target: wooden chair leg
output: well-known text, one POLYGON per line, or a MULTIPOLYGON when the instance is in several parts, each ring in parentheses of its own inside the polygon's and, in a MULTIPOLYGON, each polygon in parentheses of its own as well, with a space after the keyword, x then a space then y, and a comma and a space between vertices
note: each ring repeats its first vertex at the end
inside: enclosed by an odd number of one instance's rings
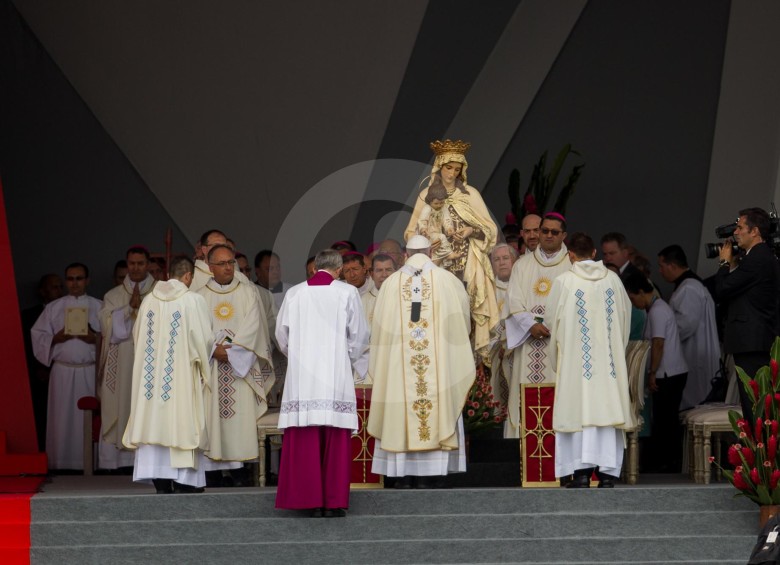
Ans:
POLYGON ((83 472, 84 476, 92 476, 94 463, 93 458, 93 412, 90 410, 83 410, 83 472))
POLYGON ((259 487, 266 487, 266 441, 267 435, 265 429, 259 429, 258 432, 259 450, 258 467, 259 487))

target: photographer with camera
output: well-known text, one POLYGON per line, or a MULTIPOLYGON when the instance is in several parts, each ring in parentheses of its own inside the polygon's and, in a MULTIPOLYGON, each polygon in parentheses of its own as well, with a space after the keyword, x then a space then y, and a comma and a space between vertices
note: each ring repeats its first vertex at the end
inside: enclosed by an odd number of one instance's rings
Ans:
MULTIPOLYGON (((748 208, 740 211, 734 230, 733 237, 740 251, 739 255, 735 255, 731 241, 724 242, 720 251, 720 267, 715 276, 715 290, 718 301, 727 308, 724 332, 724 351, 733 356, 735 365, 742 368, 749 377, 754 377, 759 368, 769 364, 771 346, 778 331, 778 301, 780 289, 780 268, 772 250, 766 242, 769 238, 771 226, 770 214, 760 208, 748 208)), ((744 418, 752 422, 752 405, 742 387, 738 386, 744 418)))

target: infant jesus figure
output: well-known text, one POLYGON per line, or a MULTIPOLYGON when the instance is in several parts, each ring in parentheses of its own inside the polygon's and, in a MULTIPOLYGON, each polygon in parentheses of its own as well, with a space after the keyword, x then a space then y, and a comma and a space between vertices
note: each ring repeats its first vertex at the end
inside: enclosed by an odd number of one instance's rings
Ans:
POLYGON ((446 205, 446 200, 448 196, 446 189, 438 179, 428 189, 425 199, 426 205, 422 207, 418 220, 417 232, 430 240, 432 244, 431 259, 438 266, 445 266, 461 255, 454 251, 448 237, 453 235, 454 231, 453 221, 446 205), (435 242, 440 242, 437 246, 435 242))

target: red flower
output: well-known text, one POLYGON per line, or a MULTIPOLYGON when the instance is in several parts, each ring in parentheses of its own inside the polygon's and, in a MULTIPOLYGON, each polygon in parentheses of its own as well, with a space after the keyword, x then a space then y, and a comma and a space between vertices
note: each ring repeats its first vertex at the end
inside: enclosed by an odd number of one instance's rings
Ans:
POLYGON ((775 398, 775 402, 779 405, 780 405, 780 393, 775 393, 774 398, 775 398))
POLYGON ((777 486, 778 482, 780 479, 780 470, 775 469, 772 473, 770 477, 770 489, 775 489, 777 486))
POLYGON ((708 457, 709 463, 713 463, 715 461, 715 457, 713 456, 708 457))
POLYGON ((735 472, 733 476, 733 484, 737 489, 745 491, 751 488, 746 481, 743 475, 740 473, 735 472))
POLYGON ((748 466, 752 467, 755 462, 755 454, 751 448, 747 447, 742 447, 741 451, 744 458, 748 465, 748 466))
POLYGON ((732 444, 728 450, 728 460, 731 465, 736 467, 741 464, 741 460, 740 456, 741 448, 740 444, 732 444))
POLYGON ((749 385, 752 390, 754 399, 758 399, 759 393, 759 387, 757 382, 753 379, 749 380, 749 385))
POLYGON ((777 450, 777 437, 773 435, 768 438, 768 458, 770 461, 774 461, 776 456, 777 450))
POLYGON ((756 420, 755 429, 755 437, 758 442, 762 437, 763 421, 760 417, 756 420))
POLYGON ((777 379, 778 373, 778 364, 777 360, 771 358, 770 362, 770 366, 772 378, 773 388, 775 387, 777 379))
POLYGON ((763 463, 763 465, 764 467, 771 468, 772 464, 771 461, 767 460, 766 459, 763 463))
POLYGON ((764 414, 767 421, 770 419, 771 413, 772 402, 773 398, 772 395, 768 394, 765 397, 765 414, 764 414))
POLYGON ((526 214, 534 214, 538 213, 537 205, 533 195, 529 191, 529 193, 525 195, 523 206, 526 214))
POLYGON ((476 393, 476 397, 478 398, 482 398, 483 394, 481 391, 477 391, 476 393))
POLYGON ((745 433, 747 437, 751 437, 752 431, 749 425, 748 424, 747 420, 743 419, 739 419, 737 422, 737 425, 741 432, 745 433))
POLYGON ((482 418, 485 419, 489 418, 489 412, 486 411, 482 413, 482 418))
POLYGON ((751 482, 755 485, 759 485, 760 481, 758 469, 754 467, 750 471, 750 478, 751 482))
POLYGON ((470 417, 473 417, 475 413, 474 410, 470 409, 467 411, 467 415, 470 417))
POLYGON ((495 415, 494 420, 496 423, 500 423, 501 421, 501 416, 496 416, 495 415))

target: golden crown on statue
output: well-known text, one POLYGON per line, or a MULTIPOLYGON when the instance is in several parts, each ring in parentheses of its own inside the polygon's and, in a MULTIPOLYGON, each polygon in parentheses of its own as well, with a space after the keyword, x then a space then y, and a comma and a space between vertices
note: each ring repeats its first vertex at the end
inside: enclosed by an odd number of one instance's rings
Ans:
POLYGON ((471 146, 470 143, 460 140, 454 141, 447 139, 442 141, 438 140, 430 143, 430 146, 436 156, 455 153, 465 155, 471 146))

